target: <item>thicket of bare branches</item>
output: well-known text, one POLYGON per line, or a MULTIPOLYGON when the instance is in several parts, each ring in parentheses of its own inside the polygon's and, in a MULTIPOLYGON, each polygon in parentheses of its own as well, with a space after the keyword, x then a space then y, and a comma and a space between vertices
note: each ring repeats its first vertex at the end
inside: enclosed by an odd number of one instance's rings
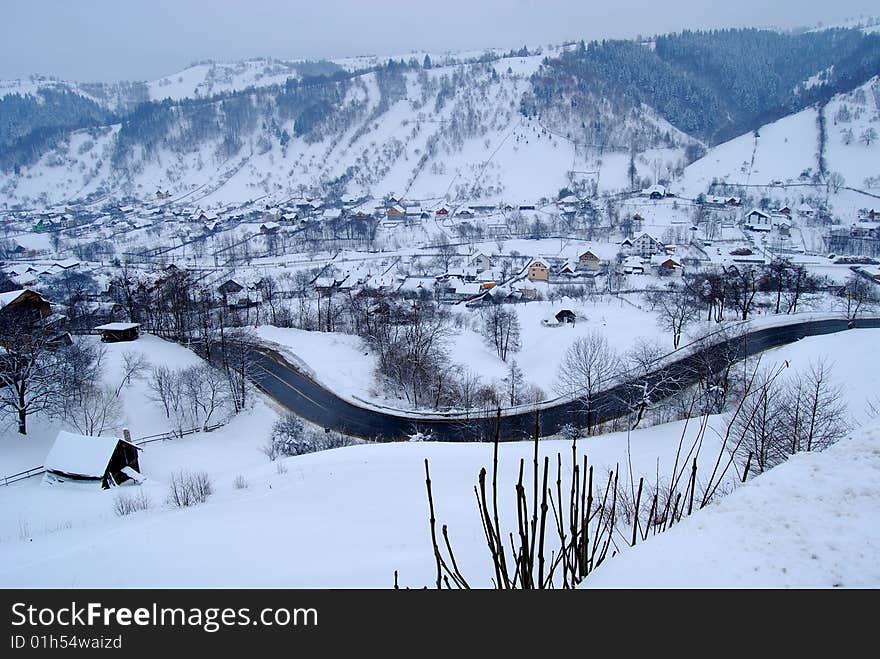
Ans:
MULTIPOLYGON (((828 366, 821 362, 793 378, 783 388, 779 380, 785 365, 771 372, 760 370, 760 361, 745 375, 740 396, 727 416, 726 427, 718 435, 718 450, 713 460, 699 460, 705 445, 711 410, 692 420, 692 413, 700 407, 703 392, 699 386, 690 390, 688 419, 681 432, 673 464, 662 473, 659 467, 652 479, 635 475, 627 446, 627 467, 618 466, 599 475, 584 454, 578 459, 576 430, 567 433, 572 440, 570 460, 557 453, 554 470, 550 456, 539 457, 539 418, 536 412, 531 469, 522 458, 513 492, 517 513, 509 531, 499 516, 499 467, 500 409, 496 415, 491 481, 485 468, 481 469, 474 491, 486 545, 493 566, 492 585, 500 589, 542 589, 575 587, 603 562, 623 549, 664 531, 731 490, 751 472, 762 472, 801 450, 822 450, 846 433, 845 412, 838 390, 831 384, 828 366), (701 462, 708 475, 698 476, 701 462)), ((438 529, 429 461, 425 460, 430 535, 435 565, 436 588, 471 588, 471 583, 460 570, 447 526, 438 529)))
POLYGON ((176 370, 164 365, 153 366, 148 376, 149 398, 162 406, 167 418, 173 421, 177 432, 200 426, 205 430, 212 422, 231 410, 237 385, 236 381, 231 381, 221 369, 208 364, 202 364, 176 370))
POLYGON ((113 508, 115 513, 119 516, 125 516, 133 513, 150 509, 153 504, 148 494, 139 487, 133 492, 121 492, 115 497, 113 508))
POLYGON ((203 503, 208 499, 213 492, 213 486, 207 472, 191 472, 182 470, 172 474, 169 486, 168 503, 177 507, 187 507, 203 503))
POLYGON ((294 456, 353 445, 356 441, 342 434, 332 431, 326 432, 307 427, 300 418, 292 414, 287 414, 278 419, 273 425, 269 439, 261 450, 272 462, 280 457, 294 456))
POLYGON ((823 450, 845 436, 849 429, 847 414, 840 390, 832 381, 830 368, 826 362, 820 361, 810 365, 808 369, 788 378, 782 377, 785 366, 770 370, 757 371, 752 385, 741 401, 743 412, 731 421, 734 435, 738 440, 737 458, 744 465, 749 464, 752 472, 761 473, 783 462, 797 452, 823 450))

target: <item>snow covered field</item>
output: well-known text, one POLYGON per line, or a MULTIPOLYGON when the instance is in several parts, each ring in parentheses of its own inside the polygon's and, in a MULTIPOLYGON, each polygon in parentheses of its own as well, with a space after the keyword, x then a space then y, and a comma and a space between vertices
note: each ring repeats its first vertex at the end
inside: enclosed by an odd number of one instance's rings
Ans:
MULTIPOLYGON (((511 306, 518 315, 521 328, 522 349, 503 362, 485 342, 481 333, 481 314, 476 311, 454 308, 452 312, 461 315, 466 325, 453 333, 449 340, 449 352, 453 362, 481 376, 485 382, 502 381, 508 374, 509 365, 514 359, 522 370, 526 381, 540 388, 549 400, 559 395, 555 388, 559 367, 567 349, 577 340, 595 331, 605 334, 612 348, 622 353, 638 339, 655 340, 663 347, 672 350, 672 339, 658 326, 656 315, 618 298, 600 296, 585 302, 564 299, 556 302, 543 301, 511 306), (570 309, 580 316, 575 324, 549 328, 541 322, 562 309, 570 309)), ((374 356, 358 337, 336 333, 317 332, 262 326, 255 330, 261 339, 279 346, 283 353, 315 379, 336 393, 348 399, 406 408, 405 400, 390 398, 377 390, 374 380, 376 364, 374 356)))
MULTIPOLYGON (((282 586, 391 587, 394 569, 400 571, 400 584, 420 587, 433 583, 433 561, 428 532, 423 460, 430 459, 438 521, 448 524, 461 568, 474 585, 489 586, 489 565, 472 491, 480 467, 491 465, 491 446, 484 444, 402 443, 357 446, 285 459, 281 469, 259 452, 276 412, 263 401, 216 432, 146 446, 141 459, 147 482, 140 487, 153 500, 151 510, 120 518, 112 512, 114 497, 139 486, 103 491, 96 486, 67 484, 43 485, 37 477, 0 489, 0 586, 155 586, 282 586), (209 473, 216 492, 203 506, 174 510, 164 503, 170 473, 182 468, 209 473), (248 487, 238 488, 233 483, 239 475, 248 487)), ((813 337, 768 353, 762 360, 768 366, 788 360, 793 370, 807 368, 818 356, 827 355, 857 424, 848 438, 825 454, 804 455, 756 479, 669 532, 607 562, 585 585, 879 586, 876 564, 880 438, 867 411, 866 392, 877 391, 880 360, 875 349, 877 330, 855 330, 844 334, 813 337)), ((683 426, 682 422, 635 431, 630 438, 634 474, 650 476, 669 470, 683 426)), ((502 515, 509 525, 514 520, 513 485, 520 458, 531 459, 530 443, 513 443, 500 446, 502 515)), ((579 447, 600 471, 626 462, 627 445, 625 433, 580 440, 579 447)), ((716 458, 718 437, 710 430, 700 458, 705 468, 716 458)), ((541 453, 570 455, 568 441, 542 441, 541 453)), ((0 454, 5 458, 24 442, 6 432, 0 439, 0 454)), ((713 417, 712 426, 720 429, 723 420, 713 417)))

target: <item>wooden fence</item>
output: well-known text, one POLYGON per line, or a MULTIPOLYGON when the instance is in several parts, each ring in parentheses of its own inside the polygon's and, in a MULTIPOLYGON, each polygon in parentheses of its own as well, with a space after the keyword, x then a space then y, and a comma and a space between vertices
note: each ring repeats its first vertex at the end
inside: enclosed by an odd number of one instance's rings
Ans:
MULTIPOLYGON (((200 432, 211 432, 221 427, 227 423, 228 419, 204 427, 200 426, 184 430, 174 430, 163 433, 141 437, 132 441, 133 445, 140 446, 154 442, 172 440, 200 432)), ((2 477, 2 485, 7 486, 16 482, 30 478, 45 473, 45 467, 41 465, 11 475, 2 477)))

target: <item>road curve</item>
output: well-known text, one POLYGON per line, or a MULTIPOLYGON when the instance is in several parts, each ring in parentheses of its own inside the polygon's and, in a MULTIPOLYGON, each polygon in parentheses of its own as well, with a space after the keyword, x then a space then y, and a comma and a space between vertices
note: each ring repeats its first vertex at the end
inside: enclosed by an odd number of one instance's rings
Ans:
MULTIPOLYGON (((382 411, 356 405, 341 398, 301 372, 276 351, 263 347, 251 350, 252 366, 250 377, 258 387, 285 408, 314 423, 346 434, 379 441, 400 440, 417 431, 433 434, 434 439, 446 441, 477 441, 489 438, 494 426, 494 415, 477 412, 470 418, 426 419, 394 411, 382 411)), ((852 328, 880 328, 880 318, 866 318, 851 323, 846 319, 803 321, 786 325, 755 330, 741 336, 711 345, 667 364, 650 375, 647 380, 660 385, 654 392, 653 400, 661 400, 697 382, 699 372, 706 373, 707 364, 718 367, 806 337, 840 332, 852 328)), ((539 415, 540 435, 553 434, 566 424, 586 425, 584 401, 575 400, 542 407, 539 415)), ((635 382, 617 385, 596 395, 593 405, 598 421, 606 421, 629 413, 625 398, 635 382)), ((503 415, 501 425, 502 440, 516 440, 531 436, 534 431, 535 412, 528 411, 503 415)))

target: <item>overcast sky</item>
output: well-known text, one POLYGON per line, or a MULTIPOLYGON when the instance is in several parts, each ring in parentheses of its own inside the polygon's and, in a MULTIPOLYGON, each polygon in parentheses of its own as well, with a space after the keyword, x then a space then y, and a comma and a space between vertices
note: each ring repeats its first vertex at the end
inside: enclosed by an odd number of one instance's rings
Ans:
POLYGON ((363 54, 394 55, 422 49, 434 52, 545 45, 569 40, 635 36, 702 27, 753 26, 795 27, 833 22, 870 13, 872 3, 861 0, 726 0, 720 4, 710 0, 422 0, 211 0, 0 0, 0 78, 22 77, 35 73, 82 81, 149 80, 173 73, 200 59, 232 60, 263 56, 293 59, 343 57, 363 54))

